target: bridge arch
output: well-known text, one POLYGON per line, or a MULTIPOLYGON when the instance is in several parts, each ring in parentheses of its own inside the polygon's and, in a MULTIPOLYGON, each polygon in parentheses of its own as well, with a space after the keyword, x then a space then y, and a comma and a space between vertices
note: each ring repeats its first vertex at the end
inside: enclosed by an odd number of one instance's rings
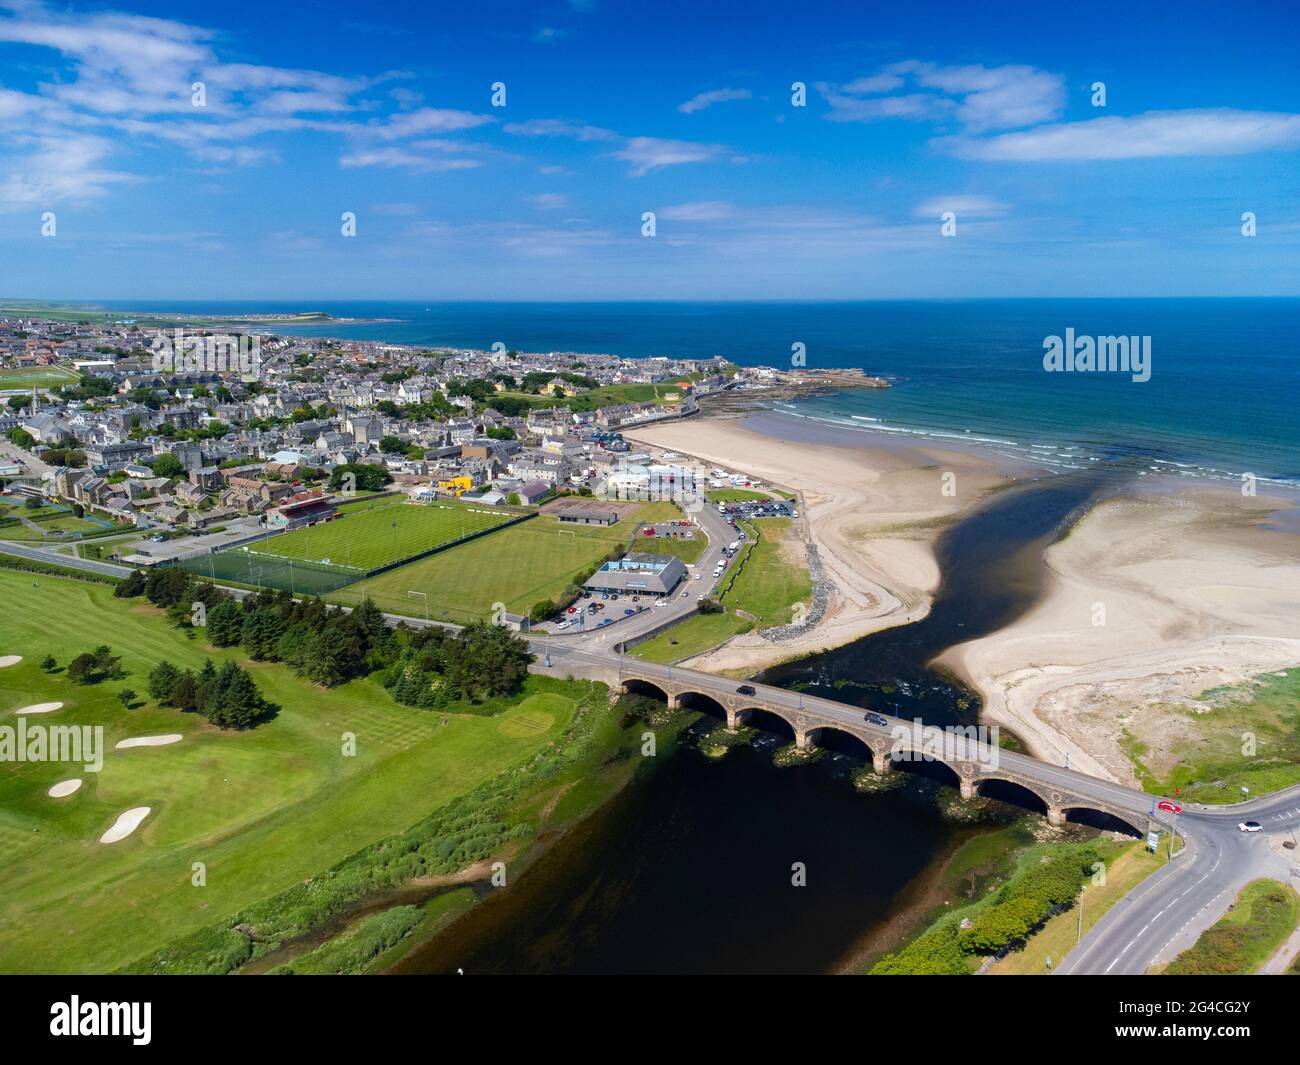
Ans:
MULTIPOLYGON (((889 765, 893 768, 919 776, 943 785, 958 788, 962 788, 962 780, 957 771, 945 761, 934 757, 925 757, 904 747, 896 758, 891 758, 889 765)), ((886 755, 891 754, 887 746, 885 750, 886 755)))
POLYGON ((975 782, 975 788, 980 796, 1028 809, 1036 813, 1049 814, 1050 804, 1037 791, 1017 781, 1002 777, 983 777, 975 782))
POLYGON ((701 712, 712 718, 719 718, 725 722, 728 716, 726 706, 714 697, 703 692, 689 691, 685 691, 677 693, 677 705, 681 708, 701 712))
POLYGON ((790 739, 795 739, 799 733, 795 724, 778 711, 764 707, 751 706, 738 709, 735 716, 739 723, 762 731, 775 733, 790 739))
POLYGON ((1129 815, 1124 816, 1091 806, 1067 806, 1062 809, 1067 822, 1087 826, 1103 831, 1118 831, 1139 838, 1145 838, 1146 830, 1135 822, 1142 820, 1129 815))
POLYGON ((830 750, 871 761, 879 754, 888 754, 888 744, 876 741, 874 746, 861 736, 844 728, 833 725, 820 725, 807 730, 807 736, 810 744, 830 750))
POLYGON ((662 687, 650 681, 634 678, 629 678, 622 681, 622 689, 625 694, 634 695, 641 695, 668 703, 673 702, 670 694, 662 687))

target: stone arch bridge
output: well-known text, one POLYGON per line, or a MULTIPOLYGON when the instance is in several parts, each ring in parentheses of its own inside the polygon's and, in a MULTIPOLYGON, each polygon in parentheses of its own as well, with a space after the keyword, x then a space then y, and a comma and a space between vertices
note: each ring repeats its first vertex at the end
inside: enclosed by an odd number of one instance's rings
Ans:
POLYGON ((619 656, 615 691, 641 693, 658 692, 672 708, 701 697, 712 702, 724 712, 729 729, 761 714, 773 715, 789 727, 799 748, 815 746, 820 738, 834 732, 852 737, 868 748, 875 772, 884 773, 903 761, 939 762, 951 770, 963 798, 975 798, 984 786, 1000 781, 1025 790, 1043 805, 1050 824, 1062 825, 1074 815, 1104 814, 1126 825, 1139 835, 1166 827, 1147 794, 981 742, 974 727, 947 729, 886 718, 884 726, 868 721, 863 710, 829 700, 807 697, 795 692, 619 656))

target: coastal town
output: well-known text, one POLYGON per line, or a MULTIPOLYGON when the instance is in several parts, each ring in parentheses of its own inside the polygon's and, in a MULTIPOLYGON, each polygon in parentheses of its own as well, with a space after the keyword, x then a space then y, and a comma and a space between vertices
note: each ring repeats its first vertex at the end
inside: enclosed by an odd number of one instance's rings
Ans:
MULTIPOLYGON (((254 372, 200 358, 162 362, 156 355, 158 332, 131 325, 0 317, 0 476, 10 489, 74 508, 77 518, 161 533, 201 534, 231 528, 293 527, 316 520, 335 471, 353 469, 420 500, 450 497, 492 506, 537 504, 559 493, 625 495, 635 488, 625 467, 639 459, 621 433, 630 427, 693 416, 702 398, 809 380, 800 373, 737 367, 723 359, 626 359, 611 355, 424 349, 381 343, 267 335, 252 338, 257 354, 254 372)), ((146 539, 131 561, 153 562, 146 539)))

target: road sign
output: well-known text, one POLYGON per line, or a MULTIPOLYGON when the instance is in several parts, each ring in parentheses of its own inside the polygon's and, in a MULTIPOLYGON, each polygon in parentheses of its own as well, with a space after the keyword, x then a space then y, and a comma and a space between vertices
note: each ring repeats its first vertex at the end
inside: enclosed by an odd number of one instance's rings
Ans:
POLYGON ((1154 852, 1158 848, 1160 833, 1156 830, 1149 830, 1147 840, 1148 849, 1154 852))

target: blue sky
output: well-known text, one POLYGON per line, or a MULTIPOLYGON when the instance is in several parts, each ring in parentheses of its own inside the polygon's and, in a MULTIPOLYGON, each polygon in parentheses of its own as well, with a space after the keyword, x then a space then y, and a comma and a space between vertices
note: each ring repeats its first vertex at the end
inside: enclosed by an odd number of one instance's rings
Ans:
POLYGON ((1037 4, 631 3, 597 0, 475 4, 223 3, 46 4, 0 0, 0 296, 87 299, 816 299, 1108 295, 1298 295, 1300 290, 1300 31, 1287 4, 1037 4), (1243 237, 1241 215, 1255 213, 1258 236, 1243 237), (356 237, 341 235, 343 212, 356 214, 356 237), (941 235, 942 212, 956 214, 956 235, 941 235), (642 236, 642 213, 656 214, 655 236, 642 236), (792 104, 793 83, 806 85, 806 107, 792 104), (1105 107, 1093 106, 1093 82, 1105 83, 1105 107), (43 214, 54 212, 55 236, 41 236, 43 214), (505 106, 493 106, 496 83, 505 83, 505 106))

